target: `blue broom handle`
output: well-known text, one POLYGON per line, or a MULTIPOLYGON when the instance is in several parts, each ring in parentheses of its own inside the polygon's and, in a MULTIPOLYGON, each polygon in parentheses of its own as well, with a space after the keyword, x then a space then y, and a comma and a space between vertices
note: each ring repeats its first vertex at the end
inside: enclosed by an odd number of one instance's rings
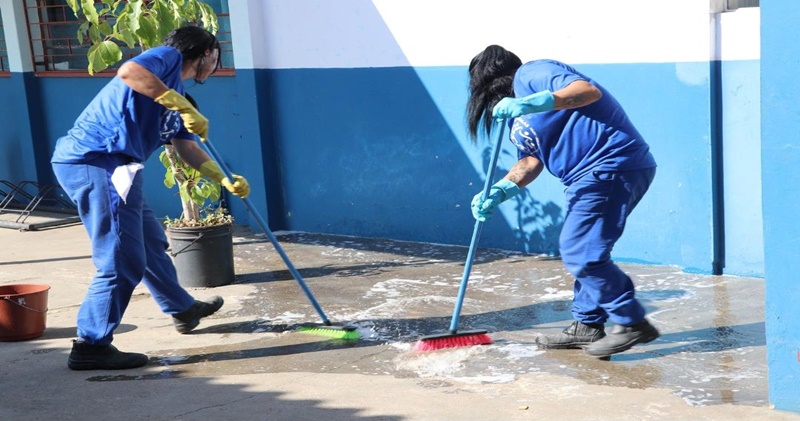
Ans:
MULTIPOLYGON (((249 211, 254 217, 273 245, 283 260, 289 270, 298 283, 308 299, 316 310, 325 325, 331 324, 321 307, 301 276, 283 250, 276 238, 268 227, 267 223, 260 213, 256 211, 256 209, 248 198, 242 198, 249 211)), ((233 181, 233 174, 220 157, 219 153, 210 141, 207 139, 201 142, 214 160, 218 163, 225 176, 233 181)))
MULTIPOLYGON (((451 334, 456 334, 462 305, 465 295, 473 261, 482 227, 482 221, 476 220, 467 256, 464 270, 449 330, 451 334)), ((493 153, 487 172, 483 193, 484 201, 488 197, 493 181, 495 169, 501 148, 506 125, 505 120, 499 120, 500 127, 493 153)))

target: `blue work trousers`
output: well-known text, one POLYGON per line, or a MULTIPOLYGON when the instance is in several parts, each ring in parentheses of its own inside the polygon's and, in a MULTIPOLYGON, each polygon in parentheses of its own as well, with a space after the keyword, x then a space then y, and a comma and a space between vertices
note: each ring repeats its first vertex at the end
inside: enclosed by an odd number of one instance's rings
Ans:
POLYGON ((168 244, 163 227, 143 199, 143 178, 141 170, 136 174, 126 200, 122 201, 111 181, 111 175, 119 161, 112 156, 102 156, 86 164, 52 164, 53 170, 61 186, 77 207, 79 215, 90 238, 93 263, 97 270, 78 312, 77 325, 77 337, 91 344, 106 345, 112 343, 114 330, 119 326, 134 289, 140 281, 144 283, 164 313, 173 314, 187 310, 195 300, 178 282, 174 265, 166 252, 168 244))
POLYGON ((625 326, 632 326, 644 320, 646 309, 636 300, 633 282, 611 259, 612 249, 624 230, 627 218, 648 189, 655 175, 655 168, 630 171, 597 171, 588 174, 569 186, 566 191, 567 210, 560 238, 560 253, 566 269, 575 277, 572 313, 575 320, 586 324, 610 322, 625 326))

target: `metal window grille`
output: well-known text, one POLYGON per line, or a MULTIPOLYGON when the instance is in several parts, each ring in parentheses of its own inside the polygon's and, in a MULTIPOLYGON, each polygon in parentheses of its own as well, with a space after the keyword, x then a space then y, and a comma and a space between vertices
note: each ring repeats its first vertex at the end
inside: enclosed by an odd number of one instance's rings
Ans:
MULTIPOLYGON (((82 76, 87 74, 88 61, 87 53, 91 45, 87 38, 81 44, 77 38, 77 32, 82 22, 77 18, 64 0, 24 0, 34 66, 36 74, 82 76)), ((222 65, 216 75, 233 74, 233 54, 230 30, 229 13, 218 13, 220 29, 216 35, 220 41, 222 65)), ((123 60, 110 68, 98 73, 113 75, 118 67, 126 60, 140 53, 140 48, 131 49, 120 43, 123 54, 123 60)), ((227 0, 220 0, 214 10, 219 10, 219 3, 224 3, 224 8, 227 12, 227 0)), ((210 3, 213 7, 215 2, 210 3)))
POLYGON ((0 15, 0 75, 7 75, 10 71, 6 44, 4 36, 4 30, 3 25, 2 18, 0 15))

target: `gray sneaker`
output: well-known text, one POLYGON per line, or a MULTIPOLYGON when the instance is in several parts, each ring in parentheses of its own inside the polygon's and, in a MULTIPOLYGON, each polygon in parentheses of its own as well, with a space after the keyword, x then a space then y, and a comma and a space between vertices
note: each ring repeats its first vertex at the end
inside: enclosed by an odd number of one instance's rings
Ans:
POLYGON ((586 348, 586 352, 590 355, 597 357, 604 357, 623 352, 640 343, 647 343, 657 339, 660 335, 659 331, 646 320, 634 326, 628 326, 614 325, 606 337, 593 343, 586 348))
POLYGON ((605 336, 604 328, 604 324, 584 324, 575 320, 571 325, 558 334, 539 337, 536 340, 536 344, 541 347, 547 349, 579 349, 584 347, 599 340, 605 336))
POLYGON ((183 312, 173 315, 173 321, 176 329, 179 333, 183 334, 191 332, 194 328, 198 326, 201 318, 206 317, 214 313, 221 308, 224 302, 222 298, 223 297, 215 296, 205 301, 196 300, 189 309, 183 312))

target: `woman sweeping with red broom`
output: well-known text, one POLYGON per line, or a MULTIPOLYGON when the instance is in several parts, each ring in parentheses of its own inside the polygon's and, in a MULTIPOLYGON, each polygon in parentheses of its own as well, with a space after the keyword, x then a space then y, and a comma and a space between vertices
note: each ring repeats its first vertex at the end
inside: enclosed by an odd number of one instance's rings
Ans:
POLYGON ((574 322, 559 334, 537 338, 537 345, 550 349, 584 349, 592 356, 605 357, 627 350, 637 344, 650 342, 659 337, 659 331, 645 319, 645 308, 636 300, 633 282, 610 258, 611 251, 623 232, 626 219, 648 189, 654 177, 656 164, 647 144, 613 96, 596 82, 568 65, 552 60, 536 60, 523 64, 516 55, 500 46, 492 45, 473 58, 469 66, 470 92, 467 106, 469 134, 476 140, 482 127, 489 136, 493 119, 508 119, 511 140, 518 150, 518 161, 503 179, 492 185, 487 194, 479 193, 472 201, 473 216, 479 221, 486 220, 497 206, 516 195, 546 168, 566 186, 566 212, 560 238, 560 254, 565 267, 575 278, 572 311, 574 322), (607 332, 604 327, 609 320, 614 326, 607 332))

